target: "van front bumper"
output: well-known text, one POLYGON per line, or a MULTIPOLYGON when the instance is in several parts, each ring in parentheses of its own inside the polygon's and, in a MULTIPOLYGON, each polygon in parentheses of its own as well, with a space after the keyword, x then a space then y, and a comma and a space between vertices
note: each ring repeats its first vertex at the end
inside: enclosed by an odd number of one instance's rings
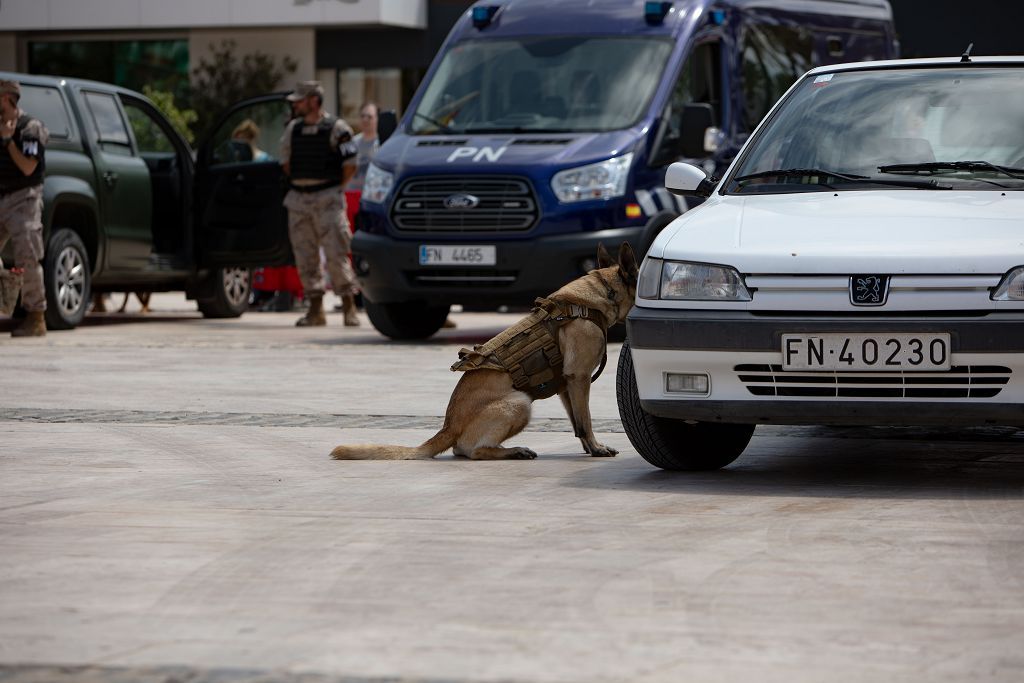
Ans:
POLYGON ((844 316, 757 315, 743 311, 685 311, 634 307, 627 320, 637 385, 643 409, 653 415, 674 419, 736 423, 860 425, 1010 425, 1024 427, 1024 312, 1005 311, 976 316, 844 316), (782 371, 782 334, 830 332, 857 332, 950 333, 952 371, 944 373, 782 371), (710 386, 707 395, 697 396, 667 392, 667 373, 707 374, 710 386))
POLYGON ((352 245, 353 262, 363 294, 375 303, 421 301, 435 305, 457 304, 492 307, 500 305, 529 306, 537 296, 545 296, 586 272, 583 266, 596 258, 597 246, 602 243, 613 253, 620 243, 627 240, 636 250, 644 231, 643 226, 585 232, 511 241, 488 241, 485 236, 467 238, 457 242, 425 236, 418 241, 398 240, 388 236, 356 231, 352 245), (482 267, 420 266, 419 261, 420 244, 496 245, 497 265, 482 267))

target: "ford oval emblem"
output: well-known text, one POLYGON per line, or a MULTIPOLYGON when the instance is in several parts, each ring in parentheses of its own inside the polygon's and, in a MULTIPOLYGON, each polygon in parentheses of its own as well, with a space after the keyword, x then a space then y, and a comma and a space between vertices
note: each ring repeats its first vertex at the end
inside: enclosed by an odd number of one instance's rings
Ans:
POLYGON ((479 198, 470 194, 463 193, 459 193, 448 196, 444 201, 445 208, 453 210, 465 210, 472 209, 478 206, 480 202, 479 198))

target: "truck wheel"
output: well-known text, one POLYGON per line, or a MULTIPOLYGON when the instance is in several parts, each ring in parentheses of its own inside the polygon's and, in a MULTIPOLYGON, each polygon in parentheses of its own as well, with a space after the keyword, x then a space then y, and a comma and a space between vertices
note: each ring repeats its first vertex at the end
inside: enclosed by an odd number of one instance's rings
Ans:
POLYGON ((67 229, 55 229, 48 242, 44 259, 44 278, 46 297, 45 321, 48 329, 53 330, 72 329, 81 323, 87 311, 90 301, 91 274, 88 255, 81 239, 74 231, 67 229))
POLYGON ((214 269, 211 273, 213 295, 207 298, 199 299, 197 303, 200 311, 205 318, 232 318, 239 317, 247 310, 251 288, 251 272, 248 268, 231 267, 214 269))
POLYGON ((408 340, 425 339, 436 333, 443 325, 447 317, 450 307, 446 305, 432 306, 416 302, 376 304, 364 298, 364 308, 372 324, 381 334, 396 340, 408 340))
POLYGON ((675 471, 694 471, 719 469, 731 463, 739 457, 751 438, 756 425, 699 422, 692 424, 682 420, 658 417, 645 412, 641 406, 628 340, 622 346, 617 370, 616 393, 620 418, 631 443, 645 460, 659 468, 675 471))

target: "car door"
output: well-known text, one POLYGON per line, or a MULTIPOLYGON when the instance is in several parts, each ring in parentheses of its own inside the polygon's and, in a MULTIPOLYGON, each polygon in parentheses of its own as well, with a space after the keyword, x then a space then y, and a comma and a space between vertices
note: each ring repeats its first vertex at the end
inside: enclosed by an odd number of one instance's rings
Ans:
POLYGON ((149 172, 145 161, 138 156, 130 137, 124 114, 115 94, 82 88, 81 93, 88 136, 94 150, 98 191, 107 242, 106 269, 122 272, 140 272, 147 268, 152 247, 151 221, 152 217, 152 202, 149 172))
POLYGON ((278 158, 279 144, 284 128, 291 117, 291 107, 282 95, 270 95, 245 101, 230 108, 215 125, 200 147, 196 164, 195 193, 197 255, 200 265, 205 267, 282 265, 291 261, 291 250, 287 226, 287 214, 282 204, 285 191, 284 175, 278 158), (243 129, 249 133, 253 143, 240 139, 243 129))

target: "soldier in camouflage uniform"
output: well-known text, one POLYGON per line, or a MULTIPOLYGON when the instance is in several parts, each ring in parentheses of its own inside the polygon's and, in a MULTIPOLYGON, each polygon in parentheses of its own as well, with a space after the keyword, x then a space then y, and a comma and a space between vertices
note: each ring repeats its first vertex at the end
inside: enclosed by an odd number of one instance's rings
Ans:
POLYGON ((300 278, 309 302, 309 311, 295 323, 299 326, 318 326, 327 324, 323 305, 324 281, 321 269, 320 248, 324 250, 328 271, 334 290, 342 299, 345 326, 359 326, 354 297, 357 282, 349 260, 351 238, 342 187, 355 173, 357 151, 351 128, 342 120, 326 113, 322 107, 323 90, 317 81, 304 81, 288 98, 297 117, 285 129, 281 143, 281 158, 291 187, 284 200, 289 217, 289 234, 300 278))
POLYGON ((46 331, 45 318, 46 300, 42 262, 44 255, 42 216, 43 178, 45 169, 44 148, 48 141, 48 132, 43 124, 19 109, 20 87, 16 81, 0 81, 0 250, 10 238, 13 242, 16 268, 23 269, 22 306, 27 312, 25 320, 12 332, 12 336, 44 336, 46 331))

